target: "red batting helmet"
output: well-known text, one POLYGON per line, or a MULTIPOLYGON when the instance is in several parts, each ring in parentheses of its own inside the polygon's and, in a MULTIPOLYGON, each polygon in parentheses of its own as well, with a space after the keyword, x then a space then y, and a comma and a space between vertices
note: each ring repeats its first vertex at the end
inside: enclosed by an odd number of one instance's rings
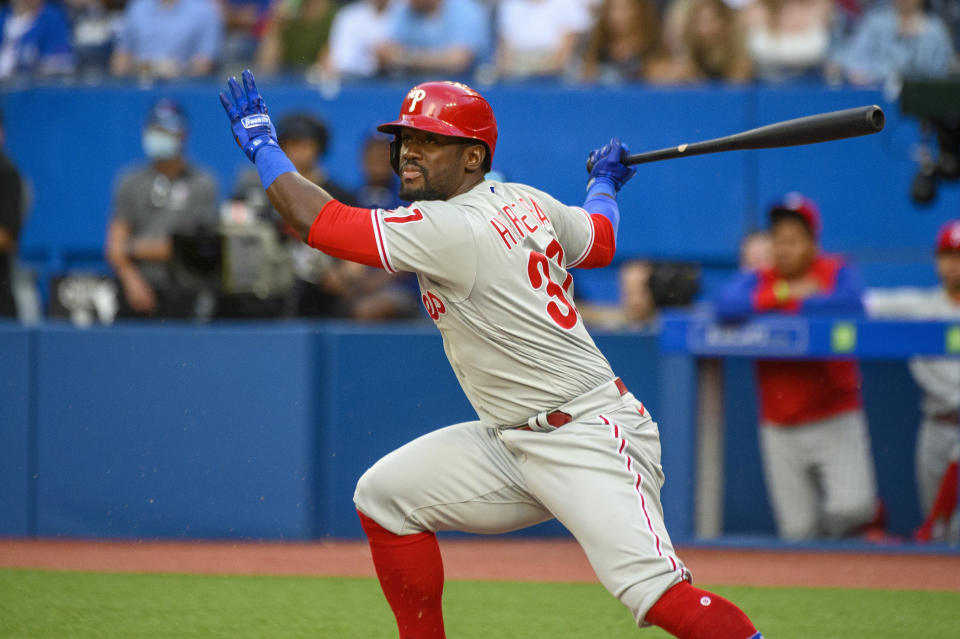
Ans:
POLYGON ((436 133, 441 135, 475 140, 484 144, 488 150, 484 166, 485 172, 490 170, 497 139, 497 126, 493 111, 488 102, 477 92, 464 84, 447 81, 436 81, 419 84, 410 90, 403 101, 398 119, 378 126, 378 130, 396 136, 391 146, 391 163, 395 172, 399 172, 399 159, 400 147, 398 135, 403 127, 436 133))
POLYGON ((813 238, 818 238, 821 230, 821 221, 819 208, 814 201, 798 192, 791 192, 785 195, 783 199, 772 206, 769 212, 771 223, 775 222, 778 218, 784 215, 799 217, 804 222, 813 238))
POLYGON ((937 236, 936 253, 951 252, 960 252, 960 220, 952 220, 945 223, 941 228, 937 236))

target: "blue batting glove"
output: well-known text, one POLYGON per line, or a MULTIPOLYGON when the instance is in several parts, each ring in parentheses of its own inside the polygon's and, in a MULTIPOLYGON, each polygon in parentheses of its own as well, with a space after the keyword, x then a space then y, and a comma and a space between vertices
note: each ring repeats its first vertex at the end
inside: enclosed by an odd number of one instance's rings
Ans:
POLYGON ((276 131, 268 114, 266 104, 258 92, 252 72, 248 69, 241 73, 243 85, 242 89, 235 76, 228 79, 229 98, 222 90, 219 94, 221 103, 230 120, 231 128, 236 141, 250 160, 254 162, 257 152, 262 148, 269 146, 279 147, 276 131))
POLYGON ((616 191, 620 190, 626 182, 636 174, 636 168, 622 164, 621 158, 629 154, 629 148, 617 138, 612 138, 608 144, 591 152, 589 156, 589 160, 593 167, 590 173, 591 178, 587 185, 588 190, 598 178, 605 178, 611 182, 616 191))

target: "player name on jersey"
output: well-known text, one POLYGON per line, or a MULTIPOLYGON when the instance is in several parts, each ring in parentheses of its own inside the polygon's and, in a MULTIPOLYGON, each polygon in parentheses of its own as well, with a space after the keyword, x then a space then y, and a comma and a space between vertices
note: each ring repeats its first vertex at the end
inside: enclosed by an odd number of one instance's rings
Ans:
POLYGON ((536 232, 543 225, 549 225, 550 221, 534 198, 530 197, 530 203, 526 202, 524 198, 520 197, 517 202, 512 202, 500 209, 500 217, 492 217, 488 220, 502 240, 507 250, 511 250, 515 246, 527 235, 536 232), (537 223, 532 225, 534 217, 537 223))

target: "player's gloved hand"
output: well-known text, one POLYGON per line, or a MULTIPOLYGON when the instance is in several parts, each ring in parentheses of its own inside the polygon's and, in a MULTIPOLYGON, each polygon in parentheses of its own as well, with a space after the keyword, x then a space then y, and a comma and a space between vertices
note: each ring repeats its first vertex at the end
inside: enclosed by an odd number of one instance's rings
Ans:
POLYGON ((618 192, 626 182, 636 174, 636 168, 622 164, 621 158, 629 154, 629 148, 617 138, 612 138, 608 144, 589 153, 588 163, 593 167, 590 172, 591 178, 587 185, 588 190, 598 178, 607 178, 618 192))
POLYGON ((279 148, 276 131, 268 114, 266 104, 258 92, 252 72, 248 69, 241 73, 243 85, 242 89, 235 76, 228 79, 229 97, 222 91, 219 93, 220 101, 230 120, 232 131, 237 142, 252 163, 258 151, 265 146, 274 146, 279 148))

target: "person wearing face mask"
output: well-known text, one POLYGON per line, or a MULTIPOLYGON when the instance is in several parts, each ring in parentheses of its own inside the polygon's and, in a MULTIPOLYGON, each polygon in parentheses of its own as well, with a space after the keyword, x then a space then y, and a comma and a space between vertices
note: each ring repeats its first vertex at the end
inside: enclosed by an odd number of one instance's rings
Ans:
POLYGON ((197 291, 181 285, 171 276, 170 263, 173 252, 173 235, 204 226, 213 228, 218 222, 216 181, 210 173, 189 163, 184 154, 187 126, 185 114, 178 104, 168 99, 161 99, 151 108, 142 133, 142 146, 149 163, 128 171, 119 180, 114 194, 113 210, 106 241, 106 257, 120 284, 120 317, 189 317, 194 315, 197 291))

